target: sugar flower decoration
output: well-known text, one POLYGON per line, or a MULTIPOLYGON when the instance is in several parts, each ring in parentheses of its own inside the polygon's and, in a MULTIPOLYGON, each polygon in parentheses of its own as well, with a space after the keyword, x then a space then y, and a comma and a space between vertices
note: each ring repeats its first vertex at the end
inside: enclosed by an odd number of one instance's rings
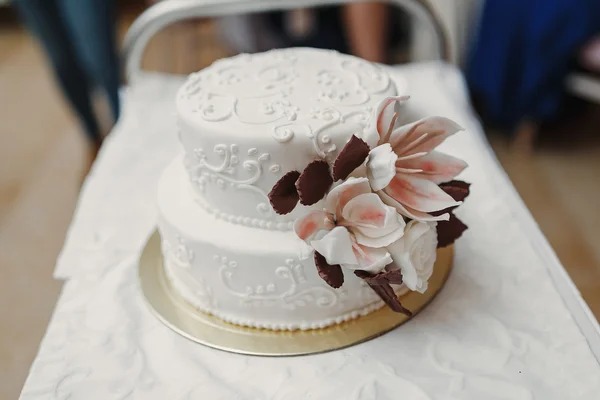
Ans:
POLYGON ((409 97, 391 97, 383 101, 375 111, 373 129, 363 133, 364 140, 353 135, 333 161, 326 158, 312 160, 302 171, 289 171, 276 182, 268 196, 273 210, 282 215, 292 212, 299 204, 313 209, 294 222, 295 234, 313 249, 315 266, 320 277, 333 288, 340 288, 344 282, 344 268, 350 269, 372 289, 393 311, 411 315, 411 311, 402 305, 392 285, 403 285, 410 290, 425 293, 436 261, 436 249, 450 245, 468 228, 453 212, 470 193, 470 184, 454 179, 468 165, 461 160, 435 150, 445 139, 463 129, 453 121, 440 117, 429 117, 407 125, 397 126, 398 113, 393 109, 409 97))
POLYGON ((403 234, 405 223, 401 215, 392 207, 385 205, 377 195, 372 192, 367 179, 363 178, 350 178, 330 191, 325 200, 325 209, 313 211, 295 221, 294 229, 297 236, 308 243, 322 259, 315 261, 324 261, 330 266, 336 265, 355 270, 359 269, 373 273, 380 272, 393 261, 386 247, 399 239, 403 234))
POLYGON ((410 290, 417 291, 423 294, 427 289, 428 285, 428 281, 432 274, 434 265, 436 259, 437 237, 435 226, 435 222, 422 222, 414 220, 407 224, 403 237, 388 247, 389 251, 397 266, 399 266, 402 274, 403 282, 410 290))
POLYGON ((368 141, 372 148, 367 160, 367 175, 373 190, 377 192, 385 203, 394 207, 403 215, 414 220, 427 221, 448 220, 449 214, 435 215, 431 213, 460 205, 452 197, 439 187, 440 184, 451 180, 466 168, 467 164, 461 159, 433 150, 447 138, 462 129, 458 124, 444 117, 428 117, 407 125, 395 126, 398 114, 394 109, 396 105, 405 102, 409 97, 389 97, 381 102, 375 113, 375 131, 368 141))

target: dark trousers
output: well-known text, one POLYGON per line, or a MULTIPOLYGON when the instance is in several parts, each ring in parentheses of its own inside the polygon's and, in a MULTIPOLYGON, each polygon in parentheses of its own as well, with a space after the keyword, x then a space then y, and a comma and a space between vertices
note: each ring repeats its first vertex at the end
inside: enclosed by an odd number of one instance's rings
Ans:
POLYGON ((89 138, 94 141, 100 140, 101 136, 97 120, 92 109, 91 93, 94 86, 100 86, 106 93, 114 118, 118 120, 120 108, 118 95, 119 83, 119 65, 115 42, 115 13, 113 0, 13 0, 24 21, 41 42, 49 57, 55 73, 64 93, 76 111, 89 138))

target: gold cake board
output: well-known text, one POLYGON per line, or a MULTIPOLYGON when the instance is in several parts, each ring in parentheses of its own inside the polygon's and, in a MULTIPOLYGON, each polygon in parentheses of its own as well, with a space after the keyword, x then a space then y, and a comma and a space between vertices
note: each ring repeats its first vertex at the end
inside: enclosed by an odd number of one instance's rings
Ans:
MULTIPOLYGON (((303 355, 326 352, 358 344, 377 337, 408 321, 410 317, 392 311, 385 306, 375 312, 341 324, 321 329, 302 331, 280 331, 243 327, 228 323, 216 317, 199 311, 174 290, 164 273, 161 251, 160 233, 156 232, 149 239, 141 256, 139 267, 139 278, 142 292, 150 308, 160 321, 179 334, 193 341, 217 349, 242 354, 264 356, 286 356, 303 355)), ((433 274, 429 281, 429 287, 426 293, 410 292, 401 297, 402 304, 416 315, 421 310, 433 299, 443 286, 447 279, 453 264, 453 246, 438 250, 433 274)))

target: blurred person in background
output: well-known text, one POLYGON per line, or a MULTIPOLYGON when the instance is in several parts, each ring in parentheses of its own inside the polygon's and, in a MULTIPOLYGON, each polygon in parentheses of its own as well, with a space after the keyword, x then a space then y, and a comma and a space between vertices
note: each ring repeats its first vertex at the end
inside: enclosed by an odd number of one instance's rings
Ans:
POLYGON ((332 49, 345 53, 352 54, 372 62, 386 63, 388 56, 389 12, 387 4, 375 2, 365 2, 337 6, 321 7, 313 9, 299 9, 286 13, 269 13, 268 23, 282 42, 279 47, 310 47, 332 49))
POLYGON ((65 95, 75 110, 83 126, 90 143, 94 156, 101 146, 103 136, 92 106, 92 92, 97 85, 104 90, 115 121, 119 118, 120 108, 118 93, 120 81, 119 67, 115 37, 115 5, 113 0, 13 0, 22 18, 30 30, 37 36, 47 53, 58 81, 65 95))
POLYGON ((343 10, 343 17, 345 25, 345 37, 348 42, 351 53, 372 62, 382 63, 387 61, 389 29, 389 12, 388 5, 383 3, 370 3, 354 3, 346 5, 343 10))
MULTIPOLYGON (((579 53, 587 42, 600 32, 600 1, 594 0, 487 0, 484 4, 481 18, 466 71, 466 77, 474 106, 486 124, 506 129, 509 134, 524 132, 525 146, 531 148, 537 124, 554 123, 562 114, 568 99, 564 84, 570 71, 574 69, 579 53)), ((587 58, 592 69, 594 62, 590 53, 587 58)), ((593 53, 593 42, 588 49, 593 53)))
POLYGON ((236 52, 259 52, 274 48, 297 47, 311 47, 337 50, 343 53, 353 54, 369 61, 383 63, 388 62, 390 45, 406 34, 404 26, 391 22, 402 19, 387 4, 378 2, 363 2, 350 4, 272 12, 261 14, 227 16, 219 20, 220 33, 225 40, 236 52))

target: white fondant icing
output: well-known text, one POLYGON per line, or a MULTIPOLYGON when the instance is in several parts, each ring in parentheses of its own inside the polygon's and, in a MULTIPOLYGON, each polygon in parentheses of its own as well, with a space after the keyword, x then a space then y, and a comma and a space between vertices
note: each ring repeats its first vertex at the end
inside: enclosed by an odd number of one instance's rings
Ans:
MULTIPOLYGON (((263 173, 263 165, 270 160, 270 155, 266 153, 259 154, 258 148, 252 148, 247 151, 248 157, 241 162, 238 156, 238 148, 236 144, 226 145, 220 144, 215 146, 213 151, 220 159, 219 164, 210 164, 207 160, 207 156, 204 150, 200 148, 194 150, 191 159, 186 157, 185 164, 190 181, 194 183, 199 193, 205 193, 207 183, 213 183, 221 192, 229 188, 236 191, 235 196, 243 195, 243 191, 249 191, 259 196, 253 201, 257 212, 262 218, 269 217, 275 219, 274 212, 270 206, 267 194, 263 189, 254 185, 261 177, 263 173)), ((273 174, 278 174, 281 167, 277 164, 273 164, 267 169, 273 174)), ((203 196, 199 195, 202 199, 202 203, 208 209, 212 208, 203 196)), ((242 218, 254 219, 240 214, 242 218)), ((221 207, 214 207, 215 210, 221 207)))
POLYGON ((396 94, 395 85, 384 70, 378 66, 357 58, 331 51, 311 49, 288 49, 250 55, 243 55, 221 60, 200 72, 191 75, 177 94, 177 105, 179 136, 187 155, 190 178, 207 207, 217 209, 223 214, 272 221, 276 224, 296 219, 304 210, 279 217, 272 210, 266 196, 280 177, 291 170, 303 170, 309 162, 317 158, 334 159, 353 133, 360 137, 367 127, 373 107, 385 97, 396 94), (234 156, 232 145, 240 152, 234 156))
POLYGON ((324 327, 363 315, 381 307, 382 303, 376 294, 360 279, 349 273, 345 274, 345 283, 341 289, 334 289, 326 285, 318 275, 311 255, 307 257, 305 244, 291 231, 282 232, 245 226, 246 222, 235 225, 208 213, 194 202, 181 160, 179 156, 166 170, 160 181, 158 190, 159 228, 163 241, 163 249, 167 274, 174 286, 187 301, 201 310, 215 315, 227 321, 243 325, 281 330, 310 329, 324 327))

